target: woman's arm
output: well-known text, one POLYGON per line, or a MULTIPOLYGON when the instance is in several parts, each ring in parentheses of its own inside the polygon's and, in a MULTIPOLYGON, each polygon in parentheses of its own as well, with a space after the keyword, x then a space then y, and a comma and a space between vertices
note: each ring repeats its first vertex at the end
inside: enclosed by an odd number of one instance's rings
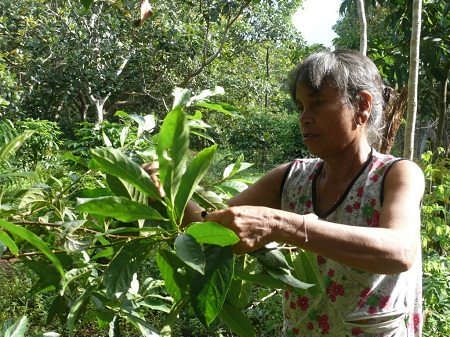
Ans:
MULTIPOLYGON (((317 219, 314 215, 300 215, 289 212, 263 207, 234 207, 209 214, 205 220, 217 222, 233 230, 242 240, 234 246, 235 253, 243 253, 253 251, 262 247, 266 244, 274 241, 300 247, 314 252, 354 268, 375 273, 388 274, 401 272, 410 268, 420 247, 420 205, 424 190, 424 180, 422 172, 418 166, 408 161, 400 161, 395 164, 385 178, 384 195, 384 201, 381 211, 379 228, 360 227, 333 223, 317 219)), ((263 189, 256 189, 261 194, 263 189)))

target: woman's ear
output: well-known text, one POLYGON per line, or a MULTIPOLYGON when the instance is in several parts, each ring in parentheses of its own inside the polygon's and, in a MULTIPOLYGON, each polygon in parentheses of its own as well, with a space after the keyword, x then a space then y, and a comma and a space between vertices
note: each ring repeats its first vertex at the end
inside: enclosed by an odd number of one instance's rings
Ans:
POLYGON ((372 97, 370 93, 364 90, 363 90, 358 93, 359 98, 357 102, 357 109, 355 118, 358 125, 362 125, 366 123, 370 115, 372 107, 372 97))

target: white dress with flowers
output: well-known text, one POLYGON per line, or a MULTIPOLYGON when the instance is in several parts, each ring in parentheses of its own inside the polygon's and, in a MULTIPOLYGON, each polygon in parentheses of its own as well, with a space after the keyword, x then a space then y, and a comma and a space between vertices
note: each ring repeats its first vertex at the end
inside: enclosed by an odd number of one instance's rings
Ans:
MULTIPOLYGON (((418 253, 413 266, 407 271, 399 274, 387 275, 375 274, 361 271, 336 262, 329 258, 317 255, 317 264, 324 281, 326 291, 315 296, 308 294, 301 295, 292 290, 287 290, 283 297, 283 306, 285 319, 284 328, 284 337, 296 336, 311 337, 328 335, 335 337, 417 337, 421 336, 422 318, 422 279, 421 254, 418 253)), ((373 150, 371 159, 365 165, 333 208, 321 215, 317 214, 322 219, 335 223, 366 227, 378 227, 382 202, 382 195, 384 178, 391 164, 399 160, 389 155, 383 155, 373 150)), ((299 159, 294 162, 288 171, 282 193, 282 209, 300 214, 314 213, 315 183, 316 178, 322 169, 323 161, 319 159, 299 159)))

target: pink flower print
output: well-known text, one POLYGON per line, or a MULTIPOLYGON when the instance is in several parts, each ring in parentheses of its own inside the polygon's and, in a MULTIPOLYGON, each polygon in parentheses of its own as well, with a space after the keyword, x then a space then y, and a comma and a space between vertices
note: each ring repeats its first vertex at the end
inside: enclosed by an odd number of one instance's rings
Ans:
POLYGON ((289 208, 292 210, 294 210, 296 206, 297 202, 292 202, 289 204, 289 208))
POLYGON ((308 208, 310 208, 312 205, 312 201, 310 200, 308 200, 305 202, 305 206, 308 208))
POLYGON ((361 205, 361 203, 359 202, 355 202, 352 206, 354 210, 356 210, 360 209, 361 205))
POLYGON ((324 316, 319 316, 317 320, 318 322, 318 327, 322 329, 322 334, 328 334, 329 326, 328 320, 328 316, 326 315, 322 315, 324 316))
POLYGON ((419 314, 414 314, 413 320, 414 322, 414 332, 417 333, 419 329, 419 326, 421 322, 421 315, 419 314))
POLYGON ((292 328, 292 332, 296 335, 300 334, 299 333, 299 330, 296 328, 292 328))
POLYGON ((377 182, 380 176, 377 174, 376 174, 369 179, 375 182, 377 182))
POLYGON ((335 273, 336 272, 332 269, 329 269, 328 274, 328 276, 333 277, 335 273))
POLYGON ((379 300, 381 301, 379 303, 378 306, 381 310, 382 309, 390 307, 391 303, 390 302, 390 296, 380 296, 379 300))
POLYGON ((377 307, 375 306, 369 306, 369 308, 367 312, 369 313, 367 314, 376 314, 377 312, 377 307))
POLYGON ((298 296, 297 302, 297 306, 301 308, 303 310, 301 311, 305 311, 309 308, 309 304, 308 301, 309 301, 308 297, 306 297, 298 296))
POLYGON ((347 205, 345 208, 346 212, 348 213, 352 213, 353 209, 351 205, 347 205))
POLYGON ((363 194, 363 189, 364 191, 363 187, 359 187, 357 190, 357 197, 361 198, 363 194))
POLYGON ((317 257, 318 264, 320 265, 325 263, 326 261, 324 257, 319 255, 317 257))
POLYGON ((364 333, 364 330, 363 329, 359 327, 354 327, 356 328, 352 328, 352 334, 353 336, 357 336, 364 333))
POLYGON ((311 322, 310 321, 307 325, 307 329, 309 330, 313 330, 314 328, 314 324, 311 322))

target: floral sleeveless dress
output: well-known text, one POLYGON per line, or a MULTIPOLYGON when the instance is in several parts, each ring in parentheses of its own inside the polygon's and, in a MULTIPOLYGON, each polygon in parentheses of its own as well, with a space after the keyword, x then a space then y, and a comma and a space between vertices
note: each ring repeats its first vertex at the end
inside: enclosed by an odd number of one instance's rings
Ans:
MULTIPOLYGON (((317 255, 317 264, 324 281, 326 291, 314 296, 309 292, 302 295, 292 290, 285 291, 283 298, 283 307, 285 319, 283 333, 285 337, 297 336, 310 337, 327 335, 335 337, 357 336, 362 337, 421 337, 422 319, 422 277, 421 254, 418 253, 413 266, 407 271, 399 274, 383 275, 364 272, 338 263, 329 258, 317 255)), ((383 155, 372 149, 372 157, 364 166, 332 209, 320 217, 325 220, 336 223, 336 227, 340 223, 365 227, 377 227, 379 224, 384 178, 391 165, 400 159, 387 155, 383 155)), ((316 178, 322 169, 323 161, 319 159, 300 159, 294 161, 287 173, 282 193, 282 209, 300 214, 314 213, 315 184, 316 178)))

